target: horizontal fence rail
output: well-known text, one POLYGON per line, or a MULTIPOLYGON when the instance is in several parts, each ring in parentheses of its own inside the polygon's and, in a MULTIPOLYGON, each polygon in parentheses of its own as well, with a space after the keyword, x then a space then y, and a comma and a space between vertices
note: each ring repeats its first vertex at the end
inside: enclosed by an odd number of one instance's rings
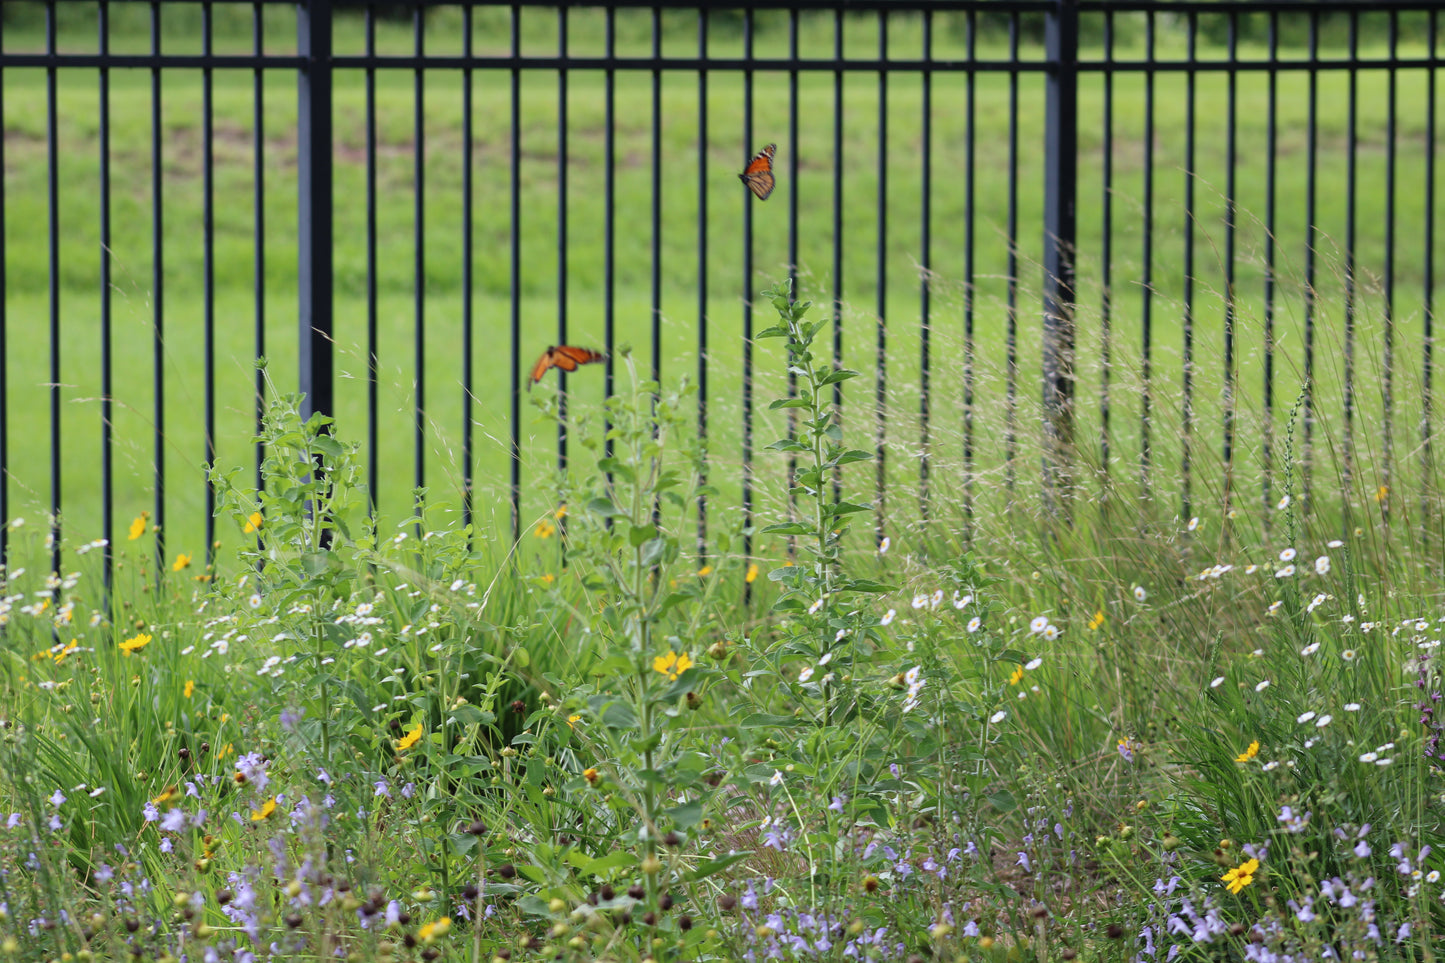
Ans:
POLYGON ((1082 493, 1139 500, 1181 517, 1313 496, 1324 467, 1349 506, 1371 493, 1380 510, 1434 516, 1434 268, 1440 11, 1432 1, 928 0, 762 4, 106 0, 4 4, 0 29, 0 517, 44 512, 55 571, 63 542, 125 538, 132 516, 157 532, 157 554, 216 550, 215 493, 197 464, 249 465, 259 487, 265 451, 252 442, 272 393, 294 389, 363 446, 374 507, 396 521, 437 503, 519 539, 548 510, 552 477, 568 467, 576 420, 632 376, 697 385, 696 432, 708 442, 714 495, 697 517, 697 554, 708 555, 719 531, 738 531, 747 557, 755 518, 789 510, 761 499, 792 466, 757 458, 757 444, 792 430, 759 403, 796 387, 770 343, 754 344, 757 290, 785 278, 833 320, 833 359, 865 374, 835 397, 854 442, 872 441, 874 529, 969 520, 1032 498, 1056 516, 1082 493), (549 344, 585 344, 607 352, 606 365, 556 377, 559 428, 548 428, 526 402, 529 364, 549 344), (777 193, 759 203, 734 178, 765 143, 777 143, 777 193))

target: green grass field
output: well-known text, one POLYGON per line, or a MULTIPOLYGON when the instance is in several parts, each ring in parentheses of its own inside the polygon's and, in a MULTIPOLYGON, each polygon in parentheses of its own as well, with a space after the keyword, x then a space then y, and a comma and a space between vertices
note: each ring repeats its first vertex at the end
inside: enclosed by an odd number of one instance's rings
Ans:
MULTIPOLYGON (((787 143, 787 77, 758 74, 753 144, 742 142, 742 78, 726 72, 709 78, 707 137, 699 137, 697 78, 671 72, 662 77, 660 300, 664 378, 696 371, 698 286, 706 286, 711 447, 724 504, 735 504, 740 452, 744 297, 787 272, 789 204, 797 197, 798 270, 804 294, 826 303, 842 288, 844 362, 866 372, 847 392, 846 417, 859 428, 873 419, 874 340, 886 326, 890 506, 910 505, 918 453, 923 117, 920 79, 890 77, 882 129, 877 75, 859 71, 845 78, 842 143, 843 236, 833 237, 832 76, 801 75, 798 142, 787 143), (784 176, 771 201, 753 206, 755 276, 741 276, 743 192, 734 175, 753 148, 775 139, 784 176), (878 299, 879 151, 886 157, 885 299, 878 299), (706 160, 708 260, 698 277, 698 164, 706 160), (841 285, 831 274, 834 243, 843 249, 841 285)), ((461 80, 454 72, 427 75, 425 101, 426 482, 440 499, 458 500, 463 364, 472 365, 476 475, 489 507, 505 491, 510 361, 509 79, 479 70, 474 79, 472 290, 462 291, 461 80), (472 298, 475 355, 458 357, 462 304, 472 298)), ((1151 453, 1163 491, 1172 490, 1182 460, 1184 235, 1193 230, 1195 467, 1201 451, 1222 450, 1226 79, 1198 74, 1193 221, 1185 213, 1185 77, 1161 74, 1155 90, 1151 453)), ((979 411, 995 412, 1006 391, 1009 78, 978 76, 974 210, 964 194, 966 76, 942 72, 933 78, 931 252, 935 456, 961 454, 965 223, 973 216, 979 411)), ((529 70, 521 83, 520 357, 524 366, 557 336, 560 276, 565 276, 569 341, 601 343, 604 319, 604 78, 594 71, 569 77, 565 266, 559 266, 557 75, 529 70)), ((45 77, 39 70, 5 72, 6 304, 12 515, 48 504, 46 402, 48 299, 45 77)), ((176 70, 163 79, 167 522, 177 547, 195 545, 200 530, 203 279, 200 74, 176 70)), ((57 86, 65 517, 77 533, 97 530, 99 231, 97 80, 94 71, 63 71, 57 86)), ((153 449, 149 76, 137 70, 112 72, 112 242, 118 516, 148 507, 153 449)), ((387 517, 404 518, 412 485, 415 127, 411 73, 383 71, 377 77, 380 502, 387 517)), ((250 464, 255 301, 252 76, 243 70, 214 75, 218 461, 250 464)), ((1125 476, 1141 456, 1144 88, 1137 74, 1114 77, 1111 452, 1125 476)), ((1423 192, 1428 79, 1423 71, 1401 71, 1397 76, 1394 277, 1395 460, 1408 460, 1417 447, 1425 265, 1423 192)), ((1236 303, 1240 462, 1254 479, 1265 427, 1263 310, 1268 100, 1265 75, 1238 78, 1236 303)), ((365 102, 361 76, 337 78, 336 302, 339 432, 364 438, 366 393, 365 102)), ((649 76, 622 72, 616 78, 614 311, 618 338, 646 356, 650 337, 651 89, 649 76)), ((1303 380, 1307 79, 1302 71, 1279 74, 1274 435, 1303 380)), ((1340 420, 1348 147, 1344 72, 1320 72, 1317 185, 1320 418, 1340 420)), ((278 70, 265 80, 265 350, 282 387, 295 369, 295 81, 278 70)), ((1355 203, 1360 365, 1373 370, 1359 402, 1380 418, 1383 367, 1387 73, 1361 71, 1355 203)), ((1080 89, 1079 260, 1080 439, 1092 439, 1101 420, 1102 78, 1087 74, 1080 89)), ((1043 126, 1042 75, 1024 71, 1018 82, 1018 422, 1037 425, 1043 126)), ((1007 453, 1006 426, 979 416, 976 487, 991 488, 1007 453)), ((550 469, 552 428, 522 409, 526 488, 550 469)), ((143 10, 117 8, 114 49, 145 49, 143 10)), ((664 54, 695 52, 695 19, 671 14, 664 21, 664 54)), ((555 17, 526 12, 524 50, 555 50, 555 17)), ((919 20, 894 17, 888 41, 894 57, 919 54, 919 20)), ((197 23, 168 9, 164 50, 195 50, 197 23)), ((875 20, 850 16, 845 36, 850 57, 877 51, 875 20)), ((217 49, 247 50, 249 20, 221 9, 217 49)), ((573 50, 599 50, 601 19, 592 10, 572 16, 573 50)), ((939 58, 964 56, 962 24, 940 17, 933 46, 939 58)), ((475 24, 478 51, 503 50, 508 21, 485 14, 475 24)), ((645 51, 646 13, 619 15, 619 49, 645 51)), ((786 52, 786 18, 759 20, 758 55, 786 52)), ((460 50, 456 20, 430 19, 427 50, 460 50)), ((62 23, 62 49, 94 45, 87 20, 73 10, 62 23)), ((264 27, 270 50, 294 44, 288 13, 270 10, 264 27)), ((44 37, 24 17, 6 33, 6 50, 40 49, 44 37)), ((831 23, 805 18, 801 49, 831 52, 831 23)), ((739 33, 721 21, 712 30, 714 55, 739 54, 739 33)), ((601 400, 601 378, 591 370, 570 380, 580 402, 601 400)), ((1139 21, 1121 18, 1119 57, 1140 54, 1139 21)), ((379 49, 406 51, 410 26, 382 24, 379 49)), ((360 50, 360 23, 341 21, 337 51, 360 50)), ((995 28, 981 37, 980 57, 1006 56, 1006 40, 995 28)), ((1178 24, 1161 31, 1160 57, 1182 53, 1178 24)), ((1400 55, 1421 55, 1426 38, 1405 30, 1400 55)), ((764 443, 783 428, 759 416, 754 435, 764 443)), ((1023 482, 1037 475, 1037 458, 1019 456, 1023 482)), ((1367 34, 1364 54, 1384 53, 1378 30, 1367 34)), ((1326 51, 1341 52, 1339 31, 1328 32, 1326 51)), ((1026 38, 1024 59, 1042 55, 1026 38)))

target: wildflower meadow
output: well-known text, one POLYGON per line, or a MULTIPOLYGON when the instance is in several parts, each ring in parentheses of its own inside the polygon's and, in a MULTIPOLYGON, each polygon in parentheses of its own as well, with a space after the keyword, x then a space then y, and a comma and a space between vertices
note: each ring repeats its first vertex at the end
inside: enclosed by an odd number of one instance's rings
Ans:
MULTIPOLYGON (((1109 499, 1080 500, 1070 525, 1018 510, 1005 519, 977 518, 974 548, 959 550, 952 522, 920 522, 874 537, 867 498, 850 493, 871 453, 853 446, 830 398, 853 373, 834 367, 820 314, 784 286, 766 293, 797 389, 772 403, 794 426, 768 448, 792 467, 748 558, 738 553, 740 530, 714 532, 715 554, 693 551, 696 508, 712 492, 686 384, 646 382, 624 351, 616 397, 566 414, 578 449, 544 513, 515 545, 460 528, 436 504, 390 530, 377 530, 351 439, 321 416, 302 422, 296 397, 279 395, 266 417, 264 487, 215 465, 219 511, 242 547, 206 568, 199 550, 156 559, 148 516, 138 516, 121 544, 65 543, 63 571, 17 566, 4 572, 3 738, 0 742, 0 958, 31 961, 982 960, 1434 960, 1445 919, 1440 641, 1437 537, 1387 516, 1383 492, 1348 512, 1306 506, 1289 461, 1276 498, 1260 511, 1239 500, 1159 523, 1129 517, 1109 499), (118 559, 108 592, 97 563, 107 549, 118 559)), ((538 416, 563 418, 555 393, 537 392, 538 416)), ((45 526, 10 521, 18 546, 45 526)))

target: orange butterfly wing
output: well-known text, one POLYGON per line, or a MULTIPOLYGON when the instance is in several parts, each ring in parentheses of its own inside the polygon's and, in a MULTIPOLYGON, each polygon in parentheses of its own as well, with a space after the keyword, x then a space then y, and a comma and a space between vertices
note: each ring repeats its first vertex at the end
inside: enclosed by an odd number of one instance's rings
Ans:
POLYGON ((548 347, 532 368, 528 388, 540 381, 550 367, 556 367, 563 371, 570 372, 575 371, 579 365, 605 360, 605 354, 590 349, 564 345, 548 347))
POLYGON ((771 165, 776 152, 776 144, 769 144, 757 153, 739 176, 751 192, 760 200, 766 200, 775 188, 776 182, 771 165))
POLYGON ((553 350, 553 364, 562 370, 570 372, 576 370, 579 365, 602 361, 606 358, 603 353, 585 348, 573 346, 559 346, 553 350))

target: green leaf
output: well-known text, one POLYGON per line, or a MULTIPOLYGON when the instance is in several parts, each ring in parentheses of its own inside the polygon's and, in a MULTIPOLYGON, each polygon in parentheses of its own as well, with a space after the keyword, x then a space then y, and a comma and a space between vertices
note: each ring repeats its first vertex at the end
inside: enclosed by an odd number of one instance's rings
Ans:
POLYGON ((805 452, 809 450, 807 446, 801 443, 787 439, 783 439, 765 446, 763 450, 790 452, 805 452))
POLYGON ((841 466, 858 462, 871 460, 875 455, 871 452, 855 449, 842 453, 833 463, 838 466, 841 466))
POLYGON ((838 587, 842 590, 847 590, 870 593, 886 593, 895 591, 897 587, 869 579, 854 579, 845 581, 838 587))
POLYGON ((638 720, 629 706, 621 702, 612 702, 606 707, 601 716, 602 723, 610 728, 626 730, 631 730, 637 728, 638 720))
POLYGON ((598 497, 589 501, 587 505, 587 510, 592 513, 606 517, 625 514, 622 510, 613 504, 610 500, 598 497))
POLYGON ((702 819, 702 804, 700 800, 694 800, 666 810, 677 827, 685 830, 697 825, 702 819))
POLYGON ((463 856, 472 850, 477 845, 477 837, 471 835, 467 833, 449 835, 447 838, 450 844, 453 854, 459 856, 463 856))
POLYGON ((715 859, 705 861, 699 864, 685 874, 683 878, 688 881, 696 881, 721 872, 735 864, 749 858, 754 854, 750 852, 737 852, 715 859))
POLYGON ((1017 802, 1013 795, 1007 790, 1003 790, 987 797, 990 805, 1001 813, 1006 813, 1011 811, 1017 807, 1017 802))
POLYGON ((574 849, 567 852, 566 861, 582 874, 597 877, 604 877, 614 870, 634 865, 638 862, 635 855, 624 850, 614 851, 598 858, 589 857, 582 851, 574 849))
POLYGON ((781 523, 765 527, 762 531, 762 534, 808 535, 813 533, 806 525, 796 522, 791 523, 781 523))
POLYGON ((837 517, 857 513, 866 512, 871 509, 871 505, 862 505, 854 503, 844 502, 839 502, 827 507, 827 511, 829 515, 837 517))
POLYGON ((648 524, 639 526, 635 525, 630 527, 629 536, 629 543, 634 548, 638 548, 651 539, 655 538, 657 534, 657 529, 655 525, 648 524))
POLYGON ((494 713, 483 710, 473 705, 466 704, 458 707, 452 712, 451 717, 454 722, 464 725, 472 724, 489 725, 495 721, 494 713))
POLYGON ((819 378, 817 383, 824 385, 842 382, 856 377, 860 374, 856 371, 845 369, 837 369, 819 378))
POLYGON ((668 538, 655 538, 644 544, 641 556, 641 563, 645 566, 650 566, 661 562, 667 553, 670 543, 668 538))
POLYGON ((346 449, 344 445, 328 434, 318 434, 312 443, 312 447, 317 450, 324 456, 333 460, 342 458, 346 453, 346 449))
POLYGON ((768 410, 776 410, 788 408, 807 408, 811 406, 808 400, 801 398, 787 398, 783 399, 778 399, 770 403, 768 410))

